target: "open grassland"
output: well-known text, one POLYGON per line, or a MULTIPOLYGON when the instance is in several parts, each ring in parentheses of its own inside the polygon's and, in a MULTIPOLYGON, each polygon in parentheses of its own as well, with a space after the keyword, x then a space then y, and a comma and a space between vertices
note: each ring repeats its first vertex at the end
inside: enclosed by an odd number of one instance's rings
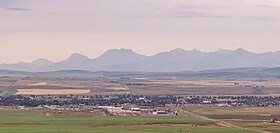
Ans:
POLYGON ((7 89, 5 90, 0 90, 0 96, 6 96, 16 94, 16 90, 14 89, 7 89))
POLYGON ((124 87, 117 83, 115 83, 109 82, 112 80, 102 79, 95 79, 89 80, 71 79, 73 80, 68 79, 64 79, 52 80, 52 79, 41 81, 34 81, 30 79, 26 80, 22 80, 18 81, 15 85, 18 86, 26 85, 27 83, 35 85, 39 85, 41 84, 48 83, 45 85, 50 86, 54 86, 64 88, 84 88, 82 89, 89 88, 111 88, 109 87, 116 88, 122 88, 124 87))
MULTIPOLYGON (((97 127, 62 127, 64 126, 58 127, 59 126, 53 127, 38 126, 36 127, 0 127, 0 132, 11 133, 16 133, 20 131, 20 133, 180 133, 180 129, 178 128, 107 128, 101 127, 103 128, 97 127)), ((193 133, 243 133, 253 133, 251 132, 237 129, 229 128, 189 128, 187 129, 182 129, 183 132, 187 132, 189 130, 193 133)))
MULTIPOLYGON (((123 85, 119 83, 111 82, 111 80, 107 79, 98 79, 100 78, 81 80, 80 78, 74 79, 63 78, 53 79, 52 78, 48 79, 32 78, 12 79, 8 80, 9 79, 1 79, 0 77, 0 90, 4 89, 8 90, 13 89, 15 90, 20 89, 49 89, 53 90, 58 89, 64 89, 62 90, 69 89, 77 89, 90 90, 95 93, 90 93, 87 95, 106 94, 125 94, 130 93, 128 89, 123 85)), ((75 93, 75 92, 72 94, 82 94, 80 93, 75 93)), ((47 95, 48 93, 44 94, 47 95)))
POLYGON ((211 121, 202 120, 198 118, 192 117, 188 117, 184 116, 180 117, 171 116, 165 117, 166 116, 158 117, 154 117, 150 116, 144 117, 123 117, 97 116, 91 117, 69 116, 51 116, 47 117, 42 111, 15 111, 3 110, 5 111, 0 111, 0 124, 27 124, 48 125, 57 125, 61 124, 66 125, 127 125, 148 124, 191 124, 206 125, 211 123, 211 121))
POLYGON ((194 113, 209 117, 209 118, 218 119, 232 119, 251 120, 270 120, 273 118, 280 118, 280 112, 279 114, 280 107, 241 107, 227 107, 207 106, 190 106, 189 105, 188 110, 194 113))
POLYGON ((249 81, 233 81, 215 80, 149 80, 154 84, 168 84, 166 85, 175 84, 182 84, 187 86, 185 87, 192 86, 237 86, 235 85, 244 86, 257 86, 274 87, 278 87, 280 86, 280 82, 279 81, 267 82, 249 81))
POLYGON ((265 121, 261 121, 251 120, 247 121, 243 120, 227 120, 228 122, 238 126, 241 126, 245 128, 255 129, 265 131, 267 131, 271 133, 279 133, 280 131, 280 124, 278 123, 273 123, 265 121))
POLYGON ((271 123, 271 119, 276 118, 280 119, 280 112, 279 114, 280 107, 250 107, 246 108, 228 107, 224 107, 204 106, 188 106, 187 110, 193 113, 208 117, 209 118, 216 120, 222 120, 228 123, 230 123, 237 126, 249 129, 253 129, 271 132, 272 133, 279 133, 280 131, 280 124, 278 123, 271 123))
POLYGON ((233 86, 235 82, 231 81, 224 81, 220 80, 222 81, 216 80, 152 80, 153 83, 156 84, 183 84, 187 86, 212 86, 210 85, 215 86, 233 86), (173 82, 170 82, 171 81, 173 82))
POLYGON ((90 90, 88 89, 17 89, 17 94, 22 95, 46 95, 51 94, 55 95, 62 94, 60 95, 65 94, 83 94, 90 93, 90 90))
MULTIPOLYGON (((156 80, 152 78, 146 78, 142 79, 140 78, 122 79, 114 78, 116 79, 106 78, 94 78, 82 79, 77 77, 75 78, 69 78, 64 77, 56 78, 25 77, 25 78, 14 77, 10 77, 2 78, 0 76, 0 90, 7 90, 10 92, 9 90, 24 89, 49 89, 53 90, 58 89, 81 89, 90 90, 95 93, 90 93, 87 95, 106 94, 128 94, 130 93, 142 95, 167 95, 171 94, 178 95, 266 95, 279 96, 280 94, 279 85, 280 87, 280 82, 276 81, 272 82, 261 82, 239 81, 210 80, 191 80, 183 79, 161 80, 156 80), (254 86, 259 86, 259 88, 254 88, 254 86)), ((44 95, 50 94, 47 92, 45 93, 38 93, 44 95)), ((10 94, 5 92, 5 95, 10 94)), ((23 94, 28 94, 26 93, 23 92, 23 94)), ((15 92, 12 94, 16 94, 15 92)))
POLYGON ((128 89, 124 87, 108 87, 110 88, 106 88, 109 89, 119 91, 127 91, 128 89))
POLYGON ((227 128, 215 126, 213 122, 189 116, 188 117, 184 116, 178 117, 172 116, 168 117, 162 116, 164 117, 114 117, 106 116, 108 117, 96 116, 91 117, 75 116, 53 116, 47 117, 43 111, 22 111, 2 110, 0 113, 0 132, 11 133, 19 132, 24 133, 53 133, 57 132, 64 133, 125 133, 179 133, 181 128, 185 132, 187 132, 187 129, 194 133, 225 133, 223 132, 232 133, 252 133, 254 132, 231 128, 227 128), (199 126, 197 128, 190 126, 193 124, 197 124, 199 126))
MULTIPOLYGON (((212 80, 183 80, 179 79, 181 80, 159 80, 139 81, 136 83, 140 84, 144 84, 142 85, 136 85, 128 86, 131 92, 135 94, 144 94, 148 95, 155 94, 153 95, 162 94, 173 94, 178 95, 182 94, 193 95, 268 95, 279 96, 280 92, 279 88, 280 84, 280 82, 268 82, 234 81, 212 80)), ((132 81, 125 81, 128 82, 134 82, 132 81)))
POLYGON ((35 86, 44 86, 48 84, 47 82, 35 82, 37 83, 30 84, 28 85, 35 86))

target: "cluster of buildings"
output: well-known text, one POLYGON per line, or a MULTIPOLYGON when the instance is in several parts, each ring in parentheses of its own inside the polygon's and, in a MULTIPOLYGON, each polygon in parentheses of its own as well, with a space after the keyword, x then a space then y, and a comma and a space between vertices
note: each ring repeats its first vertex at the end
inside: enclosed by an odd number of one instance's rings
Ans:
POLYGON ((221 106, 228 107, 228 106, 241 107, 275 107, 280 106, 280 97, 266 96, 187 96, 185 97, 177 100, 181 103, 179 104, 205 104, 221 106))
POLYGON ((105 106, 98 106, 98 109, 105 111, 108 115, 115 116, 167 116, 178 115, 178 113, 176 112, 171 112, 173 111, 166 109, 150 108, 146 108, 130 107, 132 108, 125 107, 105 106))
POLYGON ((112 116, 141 116, 141 111, 135 110, 131 110, 133 109, 129 110, 123 109, 123 107, 106 106, 98 106, 98 108, 104 111, 108 114, 112 116))
POLYGON ((132 95, 128 94, 126 95, 116 95, 112 96, 106 95, 105 96, 99 95, 94 96, 80 95, 62 95, 58 96, 54 95, 54 96, 50 95, 46 96, 28 96, 14 95, 3 97, 0 96, 0 106, 19 106, 34 107, 55 105, 64 106, 79 106, 83 105, 88 106, 114 106, 118 105, 119 106, 125 104, 133 104, 139 107, 143 106, 152 107, 163 107, 168 104, 176 105, 189 104, 208 104, 222 106, 250 107, 265 107, 280 106, 280 97, 266 96, 152 96, 132 95))
POLYGON ((280 123, 280 119, 272 119, 272 123, 280 123))

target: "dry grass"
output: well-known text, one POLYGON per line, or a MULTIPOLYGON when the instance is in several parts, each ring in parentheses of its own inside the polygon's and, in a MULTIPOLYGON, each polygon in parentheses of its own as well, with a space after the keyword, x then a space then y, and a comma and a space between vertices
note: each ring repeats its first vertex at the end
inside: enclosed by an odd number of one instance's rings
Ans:
POLYGON ((205 116, 212 119, 221 119, 226 122, 237 126, 249 129, 262 130, 261 132, 265 133, 267 131, 270 133, 279 133, 280 129, 280 124, 278 123, 271 123, 272 116, 274 118, 279 118, 279 113, 280 107, 242 107, 244 108, 236 107, 225 107, 205 106, 189 106, 188 105, 187 110, 193 113, 198 114, 202 116, 205 116))
POLYGON ((193 112, 199 114, 208 116, 206 115, 245 115, 243 116, 250 115, 267 116, 274 115, 278 115, 279 113, 280 107, 242 107, 244 108, 238 107, 226 107, 208 106, 190 106, 188 109, 193 112))
POLYGON ((30 84, 28 85, 35 86, 43 86, 47 85, 47 82, 38 82, 36 83, 30 84))
POLYGON ((110 87, 106 88, 109 89, 117 91, 127 91, 129 89, 122 87, 110 87))
POLYGON ((151 80, 153 84, 160 84, 175 85, 173 84, 184 86, 218 86, 235 86, 235 83, 237 83, 241 86, 249 85, 253 86, 257 86, 274 87, 278 87, 280 86, 280 82, 262 82, 238 81, 232 81, 214 80, 151 80))
POLYGON ((151 83, 156 84, 161 84, 176 85, 180 85, 184 86, 182 85, 189 86, 234 86, 234 84, 235 82, 230 81, 226 81, 210 80, 152 80, 153 82, 151 83))
POLYGON ((81 94, 90 93, 90 90, 88 89, 17 89, 17 94, 22 95, 46 95, 51 94, 56 95, 71 94, 81 94))
POLYGON ((280 96, 280 82, 266 82, 234 81, 212 80, 186 80, 182 79, 176 80, 147 80, 149 79, 141 80, 134 80, 120 81, 116 83, 111 81, 110 79, 94 79, 90 80, 70 79, 0 79, 0 91, 2 88, 6 89, 44 89, 77 89, 75 88, 84 89, 88 89, 93 90, 94 94, 115 93, 123 92, 136 94, 147 95, 157 95, 161 94, 164 95, 168 94, 189 95, 263 95, 280 96), (146 85, 136 85, 125 87, 125 84, 130 82, 141 83, 146 85), (258 89, 250 87, 243 87, 247 85, 252 86, 265 86, 258 89), (13 80, 17 81, 15 83, 11 82, 13 80))

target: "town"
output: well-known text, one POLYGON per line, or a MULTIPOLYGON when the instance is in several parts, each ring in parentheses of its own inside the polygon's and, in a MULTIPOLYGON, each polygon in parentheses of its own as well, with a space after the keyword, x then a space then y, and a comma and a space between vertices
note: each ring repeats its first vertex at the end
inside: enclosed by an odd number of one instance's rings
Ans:
POLYGON ((34 107, 57 106, 55 107, 72 106, 80 107, 85 106, 112 106, 120 107, 124 105, 131 104, 137 108, 142 107, 151 107, 155 108, 159 107, 163 107, 167 105, 182 105, 186 104, 191 105, 200 105, 219 106, 228 107, 232 106, 237 107, 276 107, 280 106, 280 97, 266 96, 175 96, 171 95, 161 96, 149 96, 139 95, 126 94, 122 95, 97 95, 93 96, 83 95, 20 95, 0 96, 0 106, 15 106, 34 107))

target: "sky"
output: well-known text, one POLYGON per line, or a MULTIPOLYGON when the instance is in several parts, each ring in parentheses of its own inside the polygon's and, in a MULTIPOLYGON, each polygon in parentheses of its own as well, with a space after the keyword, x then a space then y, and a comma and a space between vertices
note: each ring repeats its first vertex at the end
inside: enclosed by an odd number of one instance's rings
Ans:
POLYGON ((152 55, 159 52, 171 50, 177 48, 182 48, 188 50, 196 48, 202 51, 214 51, 220 49, 236 49, 241 47, 250 51, 259 53, 263 52, 280 50, 280 0, 0 0, 0 63, 13 63, 21 61, 30 62, 38 58, 45 58, 55 61, 60 61, 66 58, 73 53, 80 53, 86 55, 91 58, 96 58, 107 50, 115 48, 122 48, 133 49, 135 52, 146 55, 152 55))

